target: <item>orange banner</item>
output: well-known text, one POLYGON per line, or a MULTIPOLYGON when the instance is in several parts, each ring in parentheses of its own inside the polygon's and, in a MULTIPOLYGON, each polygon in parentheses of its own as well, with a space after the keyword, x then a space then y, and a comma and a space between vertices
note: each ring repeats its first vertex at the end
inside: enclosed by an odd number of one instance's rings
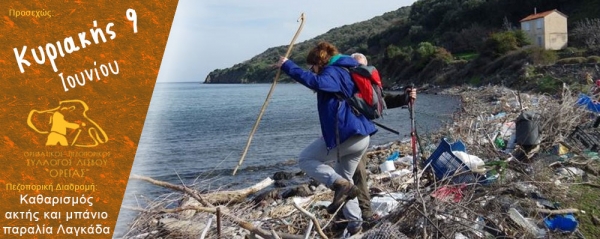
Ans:
POLYGON ((125 190, 177 4, 176 0, 113 1, 71 1, 67 0, 45 1, 0 1, 0 9, 3 13, 0 20, 0 119, 0 160, 3 168, 0 178, 0 224, 2 228, 1 238, 111 238, 125 190))

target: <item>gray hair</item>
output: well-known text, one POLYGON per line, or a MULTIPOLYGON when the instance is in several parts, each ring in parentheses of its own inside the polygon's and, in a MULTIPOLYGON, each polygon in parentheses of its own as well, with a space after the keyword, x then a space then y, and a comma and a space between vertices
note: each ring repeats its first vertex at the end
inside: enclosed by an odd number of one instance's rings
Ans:
POLYGON ((365 59, 364 60, 366 66, 368 62, 366 56, 364 54, 360 53, 355 53, 351 54, 351 57, 357 60, 361 59, 365 59))

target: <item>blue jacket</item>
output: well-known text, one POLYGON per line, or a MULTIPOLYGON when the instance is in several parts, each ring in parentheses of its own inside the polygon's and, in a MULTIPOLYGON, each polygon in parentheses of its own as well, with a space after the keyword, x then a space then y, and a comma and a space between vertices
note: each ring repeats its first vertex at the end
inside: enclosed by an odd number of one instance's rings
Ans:
POLYGON ((349 97, 354 94, 357 90, 349 72, 342 67, 354 67, 358 65, 357 61, 348 56, 342 55, 335 55, 330 61, 328 65, 324 67, 318 75, 309 71, 304 70, 292 61, 288 59, 281 67, 282 72, 283 71, 293 79, 307 87, 317 92, 317 104, 320 123, 323 136, 328 149, 337 147, 336 138, 336 113, 338 122, 340 144, 354 135, 372 135, 378 131, 373 123, 362 115, 356 115, 353 111, 349 103, 342 99, 338 99, 336 93, 349 97))

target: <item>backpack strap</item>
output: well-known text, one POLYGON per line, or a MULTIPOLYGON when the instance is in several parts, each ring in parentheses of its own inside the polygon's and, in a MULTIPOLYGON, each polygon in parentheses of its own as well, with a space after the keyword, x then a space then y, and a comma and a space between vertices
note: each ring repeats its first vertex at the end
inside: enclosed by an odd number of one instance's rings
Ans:
POLYGON ((339 126, 339 109, 341 106, 341 101, 338 101, 338 106, 336 110, 335 125, 336 146, 336 150, 337 162, 339 163, 341 162, 340 149, 340 145, 339 126))
POLYGON ((375 69, 375 67, 371 66, 360 65, 353 68, 352 67, 352 71, 353 71, 363 76, 368 78, 372 78, 372 73, 375 69))
MULTIPOLYGON (((353 113, 357 116, 361 115, 361 113, 351 104, 348 101, 354 92, 351 92, 351 96, 347 97, 343 94, 339 92, 338 93, 334 93, 334 94, 338 99, 338 101, 345 101, 352 110, 353 113)), ((353 81, 352 78, 352 72, 349 67, 344 67, 342 66, 341 68, 347 71, 350 75, 350 80, 353 81)), ((339 106, 338 104, 338 110, 339 108, 340 104, 339 106)), ((356 88, 356 84, 354 87, 356 88)))

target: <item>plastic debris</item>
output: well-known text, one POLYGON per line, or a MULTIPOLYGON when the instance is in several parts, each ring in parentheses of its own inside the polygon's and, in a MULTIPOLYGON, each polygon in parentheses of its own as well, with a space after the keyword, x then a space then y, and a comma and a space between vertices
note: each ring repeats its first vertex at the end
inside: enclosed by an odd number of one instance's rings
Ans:
POLYGON ((371 206, 375 214, 382 216, 388 215, 389 213, 399 205, 399 203, 397 200, 390 196, 383 196, 379 197, 373 197, 371 200, 371 206))
POLYGON ((528 233, 536 238, 545 238, 546 234, 545 230, 540 228, 534 223, 528 219, 526 218, 514 208, 510 208, 508 212, 510 218, 517 224, 527 231, 528 233))
POLYGON ((586 173, 582 169, 574 167, 564 167, 556 170, 556 173, 561 176, 564 177, 570 178, 573 177, 581 177, 586 173))
POLYGON ((578 224, 578 223, 573 214, 566 214, 564 215, 555 215, 549 216, 544 219, 544 222, 547 228, 554 231, 555 230, 559 230, 565 232, 572 232, 577 228, 578 224))
POLYGON ((442 201, 451 202, 457 203, 461 201, 463 196, 463 192, 461 191, 466 187, 465 183, 460 185, 450 185, 444 186, 438 189, 431 194, 431 196, 438 199, 442 201))

